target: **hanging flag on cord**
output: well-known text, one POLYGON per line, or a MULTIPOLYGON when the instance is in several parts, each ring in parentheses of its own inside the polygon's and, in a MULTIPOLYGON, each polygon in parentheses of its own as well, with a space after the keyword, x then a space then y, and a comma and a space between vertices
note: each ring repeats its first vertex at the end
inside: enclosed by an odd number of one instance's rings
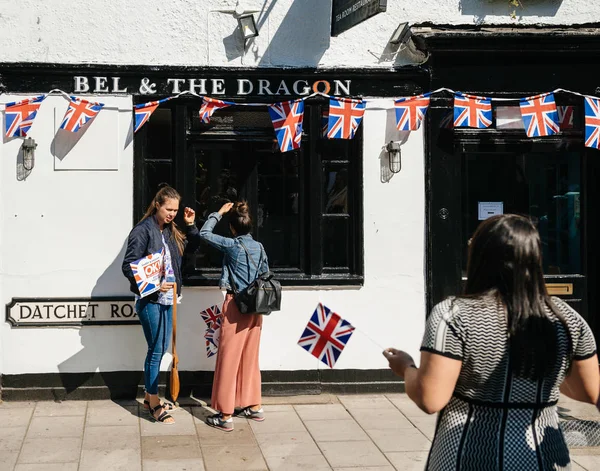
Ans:
POLYGON ((429 93, 417 96, 401 98, 395 100, 396 122, 397 130, 402 131, 414 131, 418 130, 425 116, 430 103, 429 93))
POLYGON ((209 328, 214 326, 220 323, 222 316, 221 311, 218 305, 213 306, 208 308, 200 312, 201 317, 209 328))
POLYGON ((152 114, 160 104, 170 100, 174 97, 169 97, 164 99, 160 100, 137 105, 134 106, 134 133, 136 133, 150 118, 152 114))
POLYGON ((585 146, 591 148, 600 149, 600 99, 589 96, 585 96, 585 146))
POLYGON ((364 115, 366 103, 361 100, 357 100, 342 98, 330 98, 329 115, 327 137, 330 139, 353 139, 357 129, 361 122, 364 115))
POLYGON ((281 152, 286 152, 300 148, 302 134, 304 110, 304 100, 295 100, 273 104, 268 107, 269 112, 274 128, 281 152))
POLYGON ((94 118, 100 111, 103 108, 104 104, 95 102, 91 102, 71 95, 68 109, 59 128, 72 132, 76 132, 80 130, 82 126, 94 118))
POLYGON ((558 113, 553 93, 548 93, 544 94, 520 99, 520 108, 526 133, 528 137, 536 137, 553 135, 560 131, 558 113))
POLYGON ((10 102, 5 105, 5 133, 7 138, 20 137, 26 137, 41 104, 45 97, 45 95, 42 95, 17 102, 10 102))
POLYGON ((557 106, 557 110, 559 119, 559 126, 561 130, 570 129, 574 128, 574 106, 568 105, 570 106, 557 106))
POLYGON ((336 313, 332 311, 320 302, 308 323, 301 337, 297 343, 332 369, 355 329, 349 322, 343 319, 336 313))
POLYGON ((215 323, 212 327, 208 327, 204 335, 205 339, 206 347, 207 358, 210 358, 216 354, 218 350, 219 344, 220 335, 221 331, 222 317, 220 317, 216 324, 215 323))
POLYGON ((455 94, 454 101, 454 127, 488 128, 492 123, 492 110, 491 99, 463 94, 459 92, 455 94))
POLYGON ((203 101, 199 113, 201 122, 207 124, 210 122, 210 119, 215 111, 236 104, 234 103, 215 99, 208 97, 203 97, 203 101))

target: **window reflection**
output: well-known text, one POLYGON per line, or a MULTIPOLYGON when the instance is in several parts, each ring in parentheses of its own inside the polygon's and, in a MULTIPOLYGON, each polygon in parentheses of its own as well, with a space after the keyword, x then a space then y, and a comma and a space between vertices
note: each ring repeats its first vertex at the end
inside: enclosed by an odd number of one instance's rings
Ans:
POLYGON ((325 204, 324 214, 348 214, 348 173, 345 168, 338 170, 331 170, 325 169, 324 176, 324 190, 325 194, 323 200, 325 204))

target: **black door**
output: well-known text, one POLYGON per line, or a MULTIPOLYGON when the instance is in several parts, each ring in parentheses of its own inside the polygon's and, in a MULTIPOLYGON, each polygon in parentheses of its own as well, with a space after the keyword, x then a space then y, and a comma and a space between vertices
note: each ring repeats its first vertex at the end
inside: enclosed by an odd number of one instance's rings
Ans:
POLYGON ((497 130, 474 130, 445 128, 439 125, 448 110, 434 109, 429 135, 428 170, 428 219, 429 223, 428 262, 429 308, 445 297, 461 292, 466 273, 466 257, 468 242, 481 221, 494 214, 515 213, 529 216, 536 223, 542 240, 545 278, 550 293, 563 298, 589 321, 598 336, 595 293, 599 290, 596 266, 598 231, 598 223, 595 214, 598 202, 598 174, 600 151, 585 149, 579 132, 563 133, 557 136, 534 139, 527 138, 523 132, 497 130))

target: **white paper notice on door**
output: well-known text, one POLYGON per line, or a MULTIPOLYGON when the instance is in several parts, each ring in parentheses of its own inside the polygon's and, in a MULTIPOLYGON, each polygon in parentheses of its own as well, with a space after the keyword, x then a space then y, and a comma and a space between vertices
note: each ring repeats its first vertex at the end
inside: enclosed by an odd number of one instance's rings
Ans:
POLYGON ((478 202, 478 220, 484 220, 490 217, 503 214, 503 202, 478 202))

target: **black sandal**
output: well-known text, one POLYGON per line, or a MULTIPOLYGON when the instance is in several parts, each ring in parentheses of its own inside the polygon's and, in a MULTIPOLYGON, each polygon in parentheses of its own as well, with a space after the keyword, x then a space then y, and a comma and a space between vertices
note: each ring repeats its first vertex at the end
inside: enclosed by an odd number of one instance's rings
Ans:
MULTIPOLYGON (((178 409, 174 404, 166 402, 162 403, 161 404, 161 408, 162 406, 164 410, 169 411, 174 411, 178 409)), ((151 413, 151 410, 149 401, 145 400, 143 401, 144 407, 145 410, 151 413), (145 406, 148 406, 147 409, 145 406)))
POLYGON ((154 420, 158 422, 162 423, 166 425, 174 425, 176 421, 169 422, 165 422, 165 420, 169 419, 173 419, 173 418, 167 411, 163 409, 163 412, 157 417, 156 418, 154 414, 163 407, 163 406, 159 404, 159 405, 152 409, 151 410, 151 415, 154 420))

